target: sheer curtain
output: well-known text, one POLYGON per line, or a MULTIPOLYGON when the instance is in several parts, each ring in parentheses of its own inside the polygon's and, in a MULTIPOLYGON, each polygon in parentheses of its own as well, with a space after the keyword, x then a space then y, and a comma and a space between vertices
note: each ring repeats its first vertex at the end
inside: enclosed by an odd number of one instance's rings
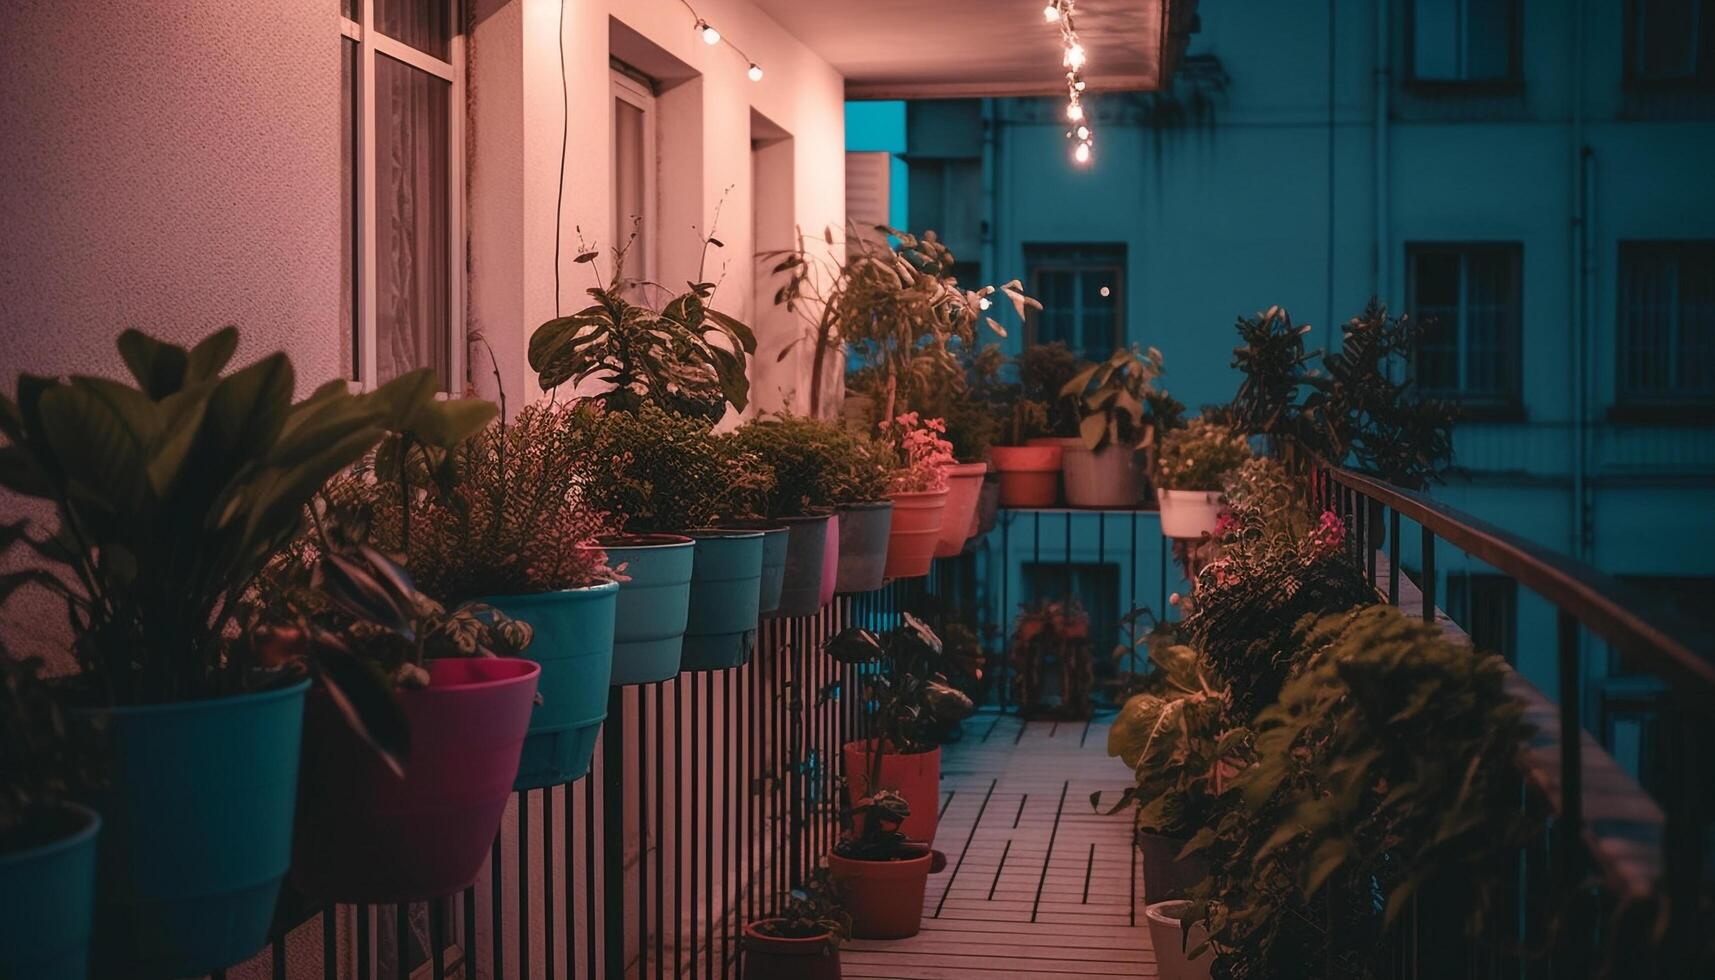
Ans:
POLYGON ((449 386, 450 321, 449 294, 449 114, 450 84, 387 56, 377 56, 375 71, 375 168, 377 264, 377 383, 419 367, 433 367, 444 388, 449 386))

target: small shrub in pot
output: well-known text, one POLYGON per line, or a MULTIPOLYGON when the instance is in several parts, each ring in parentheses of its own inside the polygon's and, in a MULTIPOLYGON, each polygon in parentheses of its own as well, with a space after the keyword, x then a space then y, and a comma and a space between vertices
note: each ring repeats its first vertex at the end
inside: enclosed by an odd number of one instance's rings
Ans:
POLYGON ((826 867, 816 869, 803 883, 786 894, 775 915, 747 924, 743 939, 744 962, 742 975, 745 980, 840 980, 839 946, 851 934, 851 919, 840 898, 838 885, 826 867))
POLYGON ((1200 540, 1205 534, 1213 534, 1223 508, 1221 492, 1229 475, 1253 457, 1248 444, 1242 435, 1215 421, 1201 417, 1167 434, 1161 441, 1155 472, 1164 535, 1172 538, 1200 540))
POLYGON ((830 874, 838 884, 850 916, 852 936, 865 939, 899 939, 916 935, 921 929, 922 908, 928 875, 944 869, 945 857, 900 830, 911 817, 911 807, 904 797, 884 788, 855 802, 852 812, 855 830, 838 843, 829 857, 830 874))

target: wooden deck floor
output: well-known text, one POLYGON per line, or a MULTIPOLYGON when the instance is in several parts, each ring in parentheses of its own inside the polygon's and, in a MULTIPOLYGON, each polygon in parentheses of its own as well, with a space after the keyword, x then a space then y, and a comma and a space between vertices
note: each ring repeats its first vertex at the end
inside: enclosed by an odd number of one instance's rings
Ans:
POLYGON ((966 723, 964 740, 943 750, 943 810, 935 845, 948 856, 948 869, 930 879, 921 934, 901 941, 851 940, 841 950, 844 977, 905 980, 956 980, 1006 977, 1012 980, 1066 980, 1071 977, 1151 977, 1157 975, 1143 914, 1128 812, 1105 817, 1093 813, 1088 798, 1096 789, 1111 793, 1126 783, 1125 767, 1105 754, 1106 723, 1020 722, 1015 716, 984 713, 966 723))

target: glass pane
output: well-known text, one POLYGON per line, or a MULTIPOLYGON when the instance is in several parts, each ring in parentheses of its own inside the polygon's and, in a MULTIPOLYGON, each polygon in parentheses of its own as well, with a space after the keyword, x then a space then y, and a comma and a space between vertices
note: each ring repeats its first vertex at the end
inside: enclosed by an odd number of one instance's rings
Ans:
POLYGON ((350 20, 356 21, 360 19, 360 14, 358 8, 358 0, 342 0, 341 5, 342 16, 350 20))
POLYGON ((450 84, 385 56, 377 56, 375 68, 375 173, 377 257, 376 305, 377 383, 383 383, 412 369, 431 366, 441 379, 444 390, 450 390, 448 357, 451 344, 450 329, 449 114, 450 84))
POLYGON ((1464 25, 1465 61, 1461 77, 1467 80, 1488 80, 1509 78, 1512 74, 1512 54, 1514 49, 1515 13, 1515 0, 1465 0, 1464 25))
POLYGON ((341 211, 342 261, 340 290, 341 322, 348 331, 351 373, 356 378, 360 362, 358 350, 360 301, 358 285, 360 257, 358 229, 359 198, 358 171, 359 122, 360 46, 350 38, 341 38, 341 148, 342 202, 341 211))
POLYGON ((1620 335, 1623 344, 1621 386, 1623 391, 1634 394, 1663 393, 1669 386, 1669 358, 1671 321, 1674 303, 1673 271, 1667 256, 1654 249, 1629 247, 1622 249, 1620 275, 1622 321, 1620 335))
POLYGON ((1687 247, 1679 267, 1679 290, 1678 387, 1681 394, 1705 397, 1715 394, 1715 245, 1704 244, 1687 247))
POLYGON ((1636 0, 1637 21, 1636 28, 1637 49, 1635 53, 1636 71, 1639 77, 1647 79, 1679 79, 1695 77, 1698 40, 1700 36, 1697 7, 1700 0, 1636 0))
POLYGON ((1112 270, 1098 268, 1084 271, 1080 276, 1081 304, 1083 313, 1082 334, 1083 356, 1092 360, 1104 358, 1110 355, 1117 344, 1117 306, 1116 277, 1112 270))
POLYGON ((452 34, 450 0, 374 0, 374 26, 383 34, 443 60, 450 58, 450 41, 452 34))
POLYGON ((649 244, 647 239, 648 225, 646 112, 622 98, 614 100, 615 187, 613 224, 616 247, 628 247, 624 271, 627 279, 648 280, 653 272, 648 266, 649 244))
POLYGON ((1459 78, 1459 0, 1416 0, 1413 9, 1413 75, 1420 79, 1443 80, 1459 78))
POLYGON ((1467 256, 1466 306, 1463 312, 1466 372, 1464 390, 1469 394, 1493 398, 1510 398, 1516 373, 1515 344, 1518 308, 1513 256, 1508 252, 1479 250, 1467 256))
POLYGON ((1411 281, 1412 289, 1412 313, 1422 324, 1424 333, 1417 354, 1415 373, 1418 383, 1426 390, 1436 393, 1452 392, 1458 388, 1459 289, 1460 265, 1458 252, 1420 252, 1412 257, 1411 281))
POLYGON ((1078 345, 1078 339, 1074 333, 1076 318, 1074 283, 1075 273, 1062 270, 1042 270, 1037 273, 1037 298, 1044 306, 1037 314, 1036 342, 1045 344, 1060 341, 1075 349, 1078 345))

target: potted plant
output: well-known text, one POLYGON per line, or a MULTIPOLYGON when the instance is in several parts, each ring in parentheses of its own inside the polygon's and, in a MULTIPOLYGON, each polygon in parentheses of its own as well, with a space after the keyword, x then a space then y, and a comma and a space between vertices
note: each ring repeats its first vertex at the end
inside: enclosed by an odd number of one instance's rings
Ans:
POLYGON ((1093 709, 1091 698, 1094 676, 1089 617, 1077 600, 1043 600, 1026 607, 1015 623, 1009 652, 1014 672, 1015 695, 1021 716, 1063 719, 1090 719, 1093 709))
POLYGON ((1039 442, 1030 434, 1045 431, 1049 409, 1040 401, 1024 397, 1020 388, 1013 388, 1001 404, 1008 422, 1004 440, 990 447, 990 457, 998 478, 999 506, 1013 508, 1052 507, 1058 499, 1063 446, 1057 441, 1039 442))
POLYGON ((423 499, 409 500, 409 486, 397 483, 370 499, 370 541, 385 552, 405 554, 406 566, 422 592, 449 609, 470 602, 531 624, 535 639, 524 654, 543 667, 537 684, 541 702, 534 710, 515 785, 521 790, 556 785, 585 776, 607 708, 606 693, 612 670, 618 584, 603 552, 587 545, 614 533, 613 515, 597 512, 580 490, 581 475, 591 468, 574 430, 565 421, 565 406, 546 402, 526 407, 510 420, 497 419, 439 459, 446 478, 434 479, 428 470, 429 454, 411 447, 404 466, 395 461, 393 475, 420 470, 410 485, 425 488, 423 499))
POLYGON ((1209 980, 1215 956, 1207 941, 1208 933, 1206 925, 1197 918, 1194 903, 1183 898, 1148 903, 1145 909, 1147 923, 1156 962, 1157 976, 1163 980, 1209 980))
POLYGON ((730 440, 714 435, 707 420, 670 413, 650 402, 632 412, 608 411, 584 401, 566 419, 588 443, 591 466, 582 488, 595 510, 624 516, 621 536, 597 542, 630 580, 620 585, 613 684, 633 684, 666 680, 682 669, 715 669, 739 665, 747 660, 759 617, 764 533, 716 527, 723 519, 747 512, 772 487, 773 477, 757 460, 736 453, 730 440))
POLYGON ((830 499, 834 502, 836 518, 832 526, 836 535, 833 588, 836 593, 871 592, 883 586, 894 507, 886 492, 892 475, 885 448, 878 442, 848 428, 839 426, 819 429, 831 469, 830 499))
POLYGON ((1079 441, 1065 448, 1062 463, 1067 502, 1076 507, 1111 508, 1136 507, 1140 499, 1135 454, 1154 445, 1158 428, 1151 406, 1162 397, 1152 383, 1163 372, 1161 352, 1151 347, 1145 354, 1133 347, 1117 349, 1106 361, 1083 370, 1065 383, 1062 394, 1079 400, 1079 441))
POLYGON ((826 867, 816 869, 803 884, 789 892, 775 915, 747 924, 742 937, 743 980, 841 980, 839 945, 851 932, 851 921, 840 899, 837 886, 826 867))
POLYGON ((58 698, 40 677, 41 659, 18 660, 0 648, 0 909, 0 976, 49 980, 83 980, 87 976, 96 873, 96 840, 102 823, 95 812, 70 800, 74 793, 86 792, 98 779, 98 758, 91 726, 64 716, 58 698))
POLYGON ((860 799, 853 805, 853 831, 837 843, 828 860, 831 875, 843 895, 850 918, 852 936, 862 939, 902 939, 919 933, 928 875, 944 869, 945 857, 903 831, 910 820, 912 809, 905 797, 884 788, 860 799))
POLYGON ((887 579, 927 576, 934 559, 947 499, 946 467, 952 463, 951 445, 943 438, 944 424, 938 419, 922 419, 915 413, 906 413, 879 425, 883 441, 889 446, 895 465, 890 481, 888 495, 894 506, 885 570, 887 579))
MULTIPOLYGON (((732 436, 739 450, 753 455, 774 472, 774 488, 763 497, 762 516, 788 526, 787 585, 776 614, 789 617, 813 615, 822 604, 824 570, 829 558, 830 522, 835 521, 834 510, 841 502, 843 487, 859 449, 856 438, 836 423, 785 412, 758 417, 737 429, 732 436)), ((839 541, 837 528, 832 536, 836 570, 839 541)))
POLYGON ((391 500, 401 484, 356 474, 331 484, 313 510, 313 530, 268 568, 256 593, 252 632, 262 656, 280 660, 331 649, 386 685, 399 709, 397 754, 369 752, 350 727, 339 722, 341 702, 319 687, 309 700, 304 729, 304 762, 292 852, 292 878, 299 891, 317 901, 372 903, 408 902, 451 894, 471 884, 487 855, 516 780, 542 667, 520 655, 532 642, 532 628, 473 602, 449 609, 419 591, 406 570, 370 542, 379 500, 391 500))
POLYGON ((880 664, 880 669, 863 674, 869 738, 846 743, 842 751, 848 797, 854 802, 884 787, 918 803, 917 815, 905 819, 902 831, 914 840, 933 841, 939 800, 940 747, 950 729, 975 711, 970 698, 949 684, 942 669, 947 658, 939 637, 919 619, 905 612, 902 625, 880 636, 862 628, 849 628, 832 637, 824 649, 834 659, 847 664, 880 664))
POLYGON ((1163 534, 1170 538, 1197 540, 1214 532, 1224 507, 1222 492, 1225 479, 1252 457, 1245 437, 1224 426, 1202 417, 1191 421, 1186 427, 1169 433, 1162 441, 1156 468, 1157 491, 1163 534))
POLYGON ((943 418, 954 461, 946 470, 949 493, 935 556, 942 559, 958 555, 978 530, 978 508, 989 467, 988 459, 997 428, 994 403, 1004 357, 997 345, 988 345, 979 350, 962 347, 959 359, 964 370, 958 384, 940 387, 941 397, 926 404, 927 414, 943 418))
MULTIPOLYGON (((0 400, 0 433, 7 437, 0 482, 15 493, 48 501, 59 519, 55 534, 29 543, 49 565, 22 573, 65 603, 79 668, 69 696, 95 714, 110 734, 107 787, 90 799, 104 822, 98 845, 96 973, 190 974, 220 969, 250 955, 264 942, 288 861, 304 697, 309 682, 301 669, 260 666, 235 642, 242 596, 265 565, 298 531, 309 495, 391 430, 415 429, 428 441, 455 441, 491 418, 494 406, 469 401, 436 402, 431 372, 407 374, 368 394, 354 395, 337 379, 294 404, 295 372, 283 353, 222 375, 237 347, 237 330, 227 327, 188 350, 127 330, 118 349, 137 386, 82 375, 68 380, 21 375, 17 401, 0 400), (161 760, 175 760, 169 779, 161 760)), ((390 708, 383 688, 331 656, 309 661, 324 688, 339 689, 350 707, 390 708)), ((385 742, 385 720, 354 709, 348 717, 385 742)))

